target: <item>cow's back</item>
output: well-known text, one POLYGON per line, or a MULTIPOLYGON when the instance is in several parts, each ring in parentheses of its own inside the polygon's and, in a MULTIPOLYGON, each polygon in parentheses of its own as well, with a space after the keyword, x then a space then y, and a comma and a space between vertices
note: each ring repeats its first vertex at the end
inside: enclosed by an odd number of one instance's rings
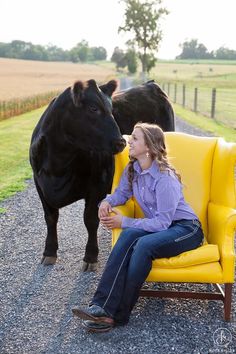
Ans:
POLYGON ((113 96, 113 114, 122 134, 132 134, 133 126, 138 122, 143 122, 156 123, 165 131, 174 131, 175 127, 174 122, 174 114, 172 106, 165 92, 154 82, 148 82, 148 83, 132 88, 128 90, 119 92, 113 96))

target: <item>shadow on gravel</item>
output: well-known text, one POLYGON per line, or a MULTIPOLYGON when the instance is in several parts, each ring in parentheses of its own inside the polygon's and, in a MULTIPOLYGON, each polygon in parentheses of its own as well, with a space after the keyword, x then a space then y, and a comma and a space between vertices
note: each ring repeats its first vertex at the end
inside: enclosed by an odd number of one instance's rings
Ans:
POLYGON ((4 329, 1 329, 1 340, 3 343, 5 337, 12 325, 16 323, 17 320, 22 319, 22 315, 26 307, 30 304, 32 300, 32 296, 36 294, 39 295, 42 293, 42 289, 44 285, 52 270, 53 266, 50 266, 46 268, 39 264, 34 272, 32 276, 25 285, 21 284, 20 291, 15 298, 13 293, 12 295, 11 308, 7 314, 4 319, 4 329))

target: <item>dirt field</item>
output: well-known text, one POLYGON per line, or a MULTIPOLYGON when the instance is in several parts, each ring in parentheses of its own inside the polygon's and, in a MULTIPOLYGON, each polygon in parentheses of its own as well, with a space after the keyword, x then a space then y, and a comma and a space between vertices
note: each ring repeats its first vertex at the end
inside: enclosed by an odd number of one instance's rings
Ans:
POLYGON ((9 100, 13 98, 20 98, 40 93, 59 90, 63 90, 77 80, 87 80, 92 78, 101 83, 105 82, 110 79, 115 77, 115 71, 112 65, 106 64, 102 65, 90 64, 77 64, 66 62, 51 62, 29 61, 24 60, 0 58, 0 100, 9 100))

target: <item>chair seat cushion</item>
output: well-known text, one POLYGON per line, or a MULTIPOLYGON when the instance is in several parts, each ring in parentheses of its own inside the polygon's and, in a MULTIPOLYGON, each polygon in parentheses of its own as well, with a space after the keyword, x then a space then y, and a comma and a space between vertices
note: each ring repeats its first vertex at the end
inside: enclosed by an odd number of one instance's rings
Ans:
POLYGON ((157 259, 153 261, 153 267, 162 268, 180 268, 192 266, 206 263, 215 262, 219 261, 220 257, 218 246, 213 244, 205 244, 193 250, 182 253, 179 255, 174 257, 157 259))

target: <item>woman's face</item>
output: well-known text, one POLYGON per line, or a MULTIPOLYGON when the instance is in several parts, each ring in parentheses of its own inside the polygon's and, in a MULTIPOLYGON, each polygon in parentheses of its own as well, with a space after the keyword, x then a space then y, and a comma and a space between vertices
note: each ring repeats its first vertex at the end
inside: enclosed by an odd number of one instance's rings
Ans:
POLYGON ((147 153, 149 149, 144 140, 144 136, 142 130, 139 128, 135 128, 132 133, 129 140, 129 153, 130 157, 138 159, 140 159, 144 157, 146 157, 146 153, 147 153))

